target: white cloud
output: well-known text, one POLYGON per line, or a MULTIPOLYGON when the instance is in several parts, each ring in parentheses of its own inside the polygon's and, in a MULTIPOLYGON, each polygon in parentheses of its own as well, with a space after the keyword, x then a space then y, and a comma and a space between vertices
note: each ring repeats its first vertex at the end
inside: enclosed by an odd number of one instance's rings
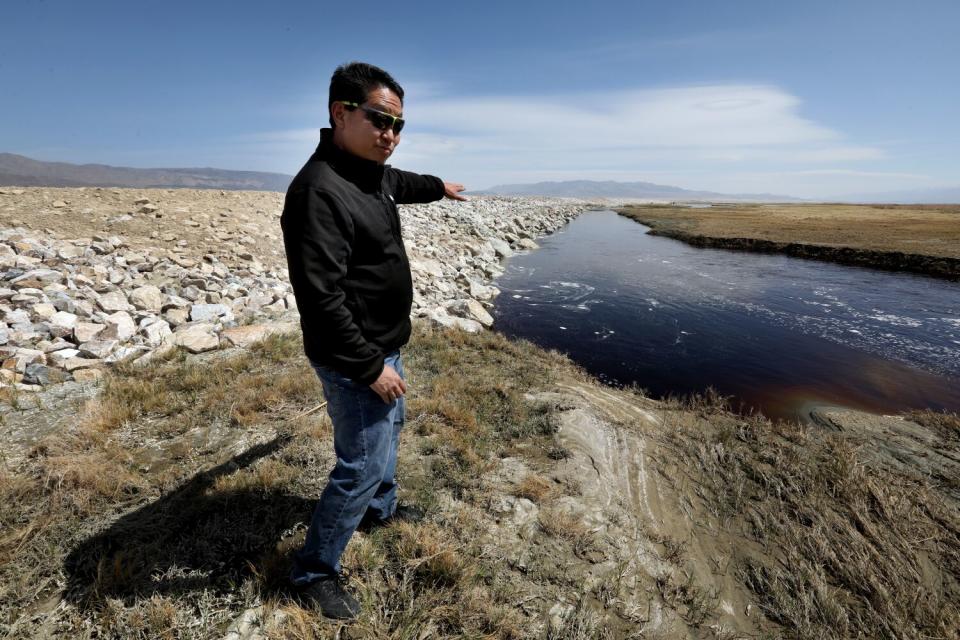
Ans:
MULTIPOLYGON (((500 182, 515 182, 533 174, 541 179, 565 179, 577 175, 606 179, 649 180, 656 176, 687 176, 678 186, 708 189, 707 182, 722 182, 727 189, 742 190, 756 181, 746 179, 742 185, 729 183, 730 175, 804 169, 886 160, 888 154, 879 147, 853 143, 840 132, 801 115, 799 98, 779 88, 765 85, 712 85, 537 96, 426 97, 406 106, 406 115, 410 124, 393 162, 416 170, 447 175, 479 188, 500 182)), ((775 182, 789 190, 790 184, 782 172, 775 182)), ((810 182, 806 178, 797 184, 809 194, 810 182)))
POLYGON ((498 138, 510 148, 582 149, 586 148, 699 147, 791 144, 830 141, 839 137, 836 132, 800 117, 796 112, 799 101, 789 94, 772 87, 731 85, 597 93, 550 97, 485 97, 428 101, 408 114, 412 126, 420 125, 428 131, 471 138, 498 138))
MULTIPOLYGON (((445 97, 441 86, 424 84, 412 86, 404 107, 408 126, 391 164, 404 168, 439 175, 478 189, 499 183, 580 178, 654 181, 689 188, 731 192, 772 191, 807 197, 867 188, 867 182, 888 189, 923 186, 929 177, 897 170, 885 149, 848 140, 841 132, 801 115, 801 100, 780 88, 766 85, 727 84, 533 96, 514 95, 445 97)), ((234 141, 238 157, 275 161, 274 170, 294 172, 316 144, 318 129, 302 129, 257 133, 234 141)))

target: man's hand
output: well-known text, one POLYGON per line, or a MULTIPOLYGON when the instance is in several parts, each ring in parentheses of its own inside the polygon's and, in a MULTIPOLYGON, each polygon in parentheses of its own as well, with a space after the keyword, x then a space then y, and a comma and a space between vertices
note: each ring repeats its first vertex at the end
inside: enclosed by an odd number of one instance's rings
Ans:
POLYGON ((455 183, 444 182, 445 193, 445 197, 454 200, 464 201, 468 199, 458 193, 465 189, 464 185, 455 183))
POLYGON ((369 386, 374 391, 378 394, 385 403, 390 404, 406 392, 406 386, 404 381, 391 366, 385 364, 383 370, 377 380, 369 386))

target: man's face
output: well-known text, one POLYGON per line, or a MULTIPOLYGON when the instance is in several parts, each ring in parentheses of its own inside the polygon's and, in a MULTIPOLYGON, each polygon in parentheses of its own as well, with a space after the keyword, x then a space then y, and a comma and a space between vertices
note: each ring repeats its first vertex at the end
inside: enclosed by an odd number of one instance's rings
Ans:
MULTIPOLYGON (((390 126, 381 130, 373 125, 363 110, 358 108, 349 108, 340 103, 333 103, 332 112, 336 125, 334 141, 346 151, 362 158, 384 164, 399 143, 400 134, 395 133, 390 126)), ((396 116, 402 116, 402 101, 391 89, 381 87, 370 92, 362 106, 396 116)))

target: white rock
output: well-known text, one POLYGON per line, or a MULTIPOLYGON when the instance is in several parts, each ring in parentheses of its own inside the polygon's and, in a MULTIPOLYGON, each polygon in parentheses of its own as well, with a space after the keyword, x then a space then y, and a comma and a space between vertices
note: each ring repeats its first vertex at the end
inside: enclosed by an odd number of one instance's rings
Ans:
POLYGON ((133 310, 123 292, 119 290, 114 290, 98 296, 97 302, 102 310, 109 313, 112 312, 133 310))
POLYGON ((470 299, 458 300, 454 301, 447 306, 448 311, 458 316, 476 321, 487 327, 492 326, 494 320, 490 315, 478 301, 470 299))
POLYGON ((177 308, 184 309, 191 306, 191 302, 188 300, 182 297, 174 295, 166 295, 161 308, 162 311, 166 311, 171 308, 177 308))
POLYGON ((230 309, 227 305, 219 304, 195 304, 191 306, 190 313, 190 318, 191 322, 204 322, 229 317, 230 321, 234 318, 230 309))
POLYGON ((37 349, 42 350, 46 355, 61 350, 74 348, 74 344, 65 340, 61 337, 57 337, 51 341, 44 341, 38 342, 35 346, 37 349))
POLYGON ((72 245, 68 245, 58 249, 57 254, 62 260, 72 260, 84 255, 85 251, 84 248, 72 245))
POLYGON ((510 257, 514 253, 509 244, 505 241, 498 238, 491 238, 487 240, 493 248, 496 254, 504 258, 510 257))
POLYGON ((117 340, 95 340, 79 345, 80 356, 99 359, 105 358, 113 352, 119 344, 117 340))
POLYGON ((216 349, 219 345, 219 339, 213 331, 213 327, 210 324, 204 323, 185 325, 180 327, 172 335, 170 339, 170 343, 176 346, 180 346, 192 353, 199 353, 216 349))
POLYGON ((444 274, 443 267, 440 263, 435 260, 427 258, 419 258, 415 259, 411 259, 410 262, 411 271, 421 273, 438 278, 443 277, 444 274))
POLYGON ((35 363, 42 364, 46 364, 46 356, 41 350, 25 349, 19 349, 12 355, 3 359, 2 368, 14 371, 23 374, 28 366, 35 363))
POLYGON ((65 279, 64 274, 59 271, 50 269, 33 269, 11 280, 11 284, 15 284, 26 281, 35 281, 44 283, 61 282, 65 279))
POLYGON ((78 315, 64 311, 58 311, 51 316, 48 321, 51 326, 56 327, 60 327, 66 329, 72 329, 77 325, 78 319, 78 315))
POLYGON ((47 303, 33 304, 32 311, 35 317, 44 320, 48 320, 57 312, 55 307, 52 305, 47 303))
POLYGON ((297 331, 298 325, 291 323, 281 323, 279 324, 269 324, 247 325, 226 329, 221 332, 221 338, 233 345, 245 348, 273 333, 283 333, 297 331))
POLYGON ((69 349, 64 349, 50 353, 47 357, 49 362, 55 366, 62 367, 63 363, 73 358, 77 357, 81 352, 77 349, 67 348, 69 349))
POLYGON ((153 285, 145 285, 130 291, 129 300, 135 308, 150 311, 154 313, 160 313, 164 302, 164 295, 159 288, 153 285))
POLYGON ((86 369, 101 366, 101 361, 97 359, 75 357, 63 361, 60 366, 69 372, 75 371, 79 369, 86 369))
POLYGON ((93 339, 103 331, 106 327, 104 324, 83 322, 77 322, 73 330, 73 335, 76 342, 81 343, 87 342, 93 339))
POLYGON ((148 343, 153 346, 157 346, 161 345, 166 337, 172 334, 170 326, 167 322, 161 319, 157 320, 140 328, 141 335, 143 335, 148 343))
POLYGON ((125 341, 136 334, 136 325, 132 317, 124 311, 118 311, 106 317, 106 327, 100 335, 100 339, 114 339, 120 341, 125 341))
POLYGON ((15 309, 6 312, 4 315, 4 322, 9 325, 30 323, 31 319, 29 314, 26 310, 20 309, 15 309))
POLYGON ((449 315, 446 310, 441 308, 430 311, 427 316, 434 324, 445 327, 458 328, 471 333, 477 333, 482 331, 483 327, 478 321, 449 315))
POLYGON ((122 361, 128 358, 132 358, 149 351, 148 347, 140 346, 123 346, 118 348, 111 354, 104 359, 104 362, 113 363, 122 361))
POLYGON ((176 327, 186 323, 189 318, 189 310, 181 308, 171 308, 163 313, 163 317, 171 326, 176 327))

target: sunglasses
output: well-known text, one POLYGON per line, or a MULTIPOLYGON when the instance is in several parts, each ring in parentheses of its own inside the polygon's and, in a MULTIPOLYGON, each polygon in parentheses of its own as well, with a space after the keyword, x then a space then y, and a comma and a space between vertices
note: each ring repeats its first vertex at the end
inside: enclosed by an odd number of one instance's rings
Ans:
POLYGON ((342 101, 338 101, 342 104, 351 109, 358 108, 364 112, 367 119, 374 127, 382 131, 391 128, 395 134, 399 134, 405 125, 405 119, 358 104, 354 102, 342 101))

